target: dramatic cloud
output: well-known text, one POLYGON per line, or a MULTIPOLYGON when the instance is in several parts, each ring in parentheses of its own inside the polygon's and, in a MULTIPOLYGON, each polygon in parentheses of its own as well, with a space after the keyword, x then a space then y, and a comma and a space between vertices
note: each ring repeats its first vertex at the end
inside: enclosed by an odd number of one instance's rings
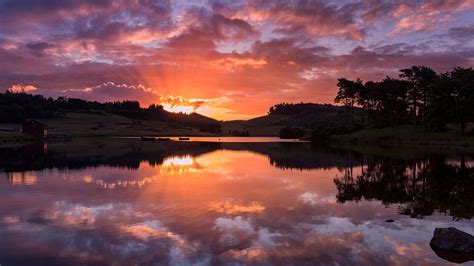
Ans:
POLYGON ((257 1, 254 5, 250 5, 250 17, 257 20, 268 20, 274 22, 278 31, 287 34, 295 34, 302 32, 315 36, 338 36, 358 40, 362 40, 365 35, 364 29, 359 26, 356 21, 356 13, 361 7, 360 3, 348 3, 340 5, 329 4, 322 1, 286 1, 257 1))
POLYGON ((235 119, 248 118, 266 113, 270 105, 283 101, 310 101, 332 103, 336 90, 336 79, 342 76, 379 79, 389 75, 397 75, 397 70, 415 64, 425 64, 439 71, 445 71, 455 66, 474 66, 473 24, 474 1, 468 0, 444 0, 400 1, 378 0, 331 1, 317 0, 272 1, 214 0, 193 2, 181 1, 111 1, 107 0, 59 1, 0 0, 0 89, 6 90, 17 84, 31 84, 38 89, 32 92, 52 96, 79 97, 94 100, 139 100, 143 106, 153 103, 166 103, 178 110, 192 110, 221 119, 235 119))

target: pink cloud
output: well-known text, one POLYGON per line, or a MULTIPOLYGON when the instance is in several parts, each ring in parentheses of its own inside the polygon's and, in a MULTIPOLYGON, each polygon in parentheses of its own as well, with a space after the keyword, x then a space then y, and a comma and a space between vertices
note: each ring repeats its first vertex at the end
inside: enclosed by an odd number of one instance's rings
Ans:
POLYGON ((470 0, 430 0, 423 2, 419 5, 410 5, 402 4, 393 12, 393 16, 399 18, 393 31, 389 33, 389 36, 394 36, 407 31, 432 31, 447 27, 443 24, 453 19, 454 19, 453 14, 466 11, 474 8, 474 2, 470 0))

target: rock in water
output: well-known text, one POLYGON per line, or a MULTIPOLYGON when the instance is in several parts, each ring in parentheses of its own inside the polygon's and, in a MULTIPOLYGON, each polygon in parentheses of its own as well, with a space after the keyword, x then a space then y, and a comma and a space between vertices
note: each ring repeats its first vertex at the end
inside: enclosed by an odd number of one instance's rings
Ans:
POLYGON ((435 229, 433 237, 430 242, 430 245, 434 252, 440 257, 451 262, 458 263, 463 263, 474 259, 474 236, 464 232, 452 227, 447 228, 437 228, 435 229))

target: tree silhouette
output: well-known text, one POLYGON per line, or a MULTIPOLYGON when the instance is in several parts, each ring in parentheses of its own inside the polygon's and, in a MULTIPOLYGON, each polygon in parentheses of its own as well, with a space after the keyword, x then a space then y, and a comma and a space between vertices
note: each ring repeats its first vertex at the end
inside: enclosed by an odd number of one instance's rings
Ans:
POLYGON ((412 109, 413 123, 415 127, 417 122, 417 117, 421 115, 423 118, 425 129, 427 128, 426 116, 423 116, 423 112, 424 113, 428 104, 427 94, 430 86, 434 81, 437 77, 437 73, 430 68, 425 66, 412 66, 411 68, 405 69, 401 69, 400 72, 401 72, 400 77, 410 82, 410 86, 408 90, 408 99, 410 102, 412 109))
POLYGON ((345 78, 339 78, 338 81, 337 86, 340 87, 334 102, 338 103, 342 102, 346 106, 349 108, 351 126, 354 122, 353 107, 356 102, 357 96, 363 86, 361 80, 357 79, 356 81, 352 81, 345 78))
POLYGON ((462 134, 464 135, 467 122, 474 122, 474 70, 471 68, 465 68, 457 67, 450 73, 453 84, 453 96, 455 105, 454 119, 460 126, 462 134))

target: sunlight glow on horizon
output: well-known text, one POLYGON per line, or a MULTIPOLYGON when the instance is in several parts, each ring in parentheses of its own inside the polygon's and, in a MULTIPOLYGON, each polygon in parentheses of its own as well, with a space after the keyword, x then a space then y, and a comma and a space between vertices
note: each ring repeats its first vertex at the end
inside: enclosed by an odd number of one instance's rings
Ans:
POLYGON ((194 99, 186 98, 182 96, 161 96, 160 99, 160 105, 164 107, 162 108, 167 111, 175 113, 179 113, 190 114, 197 111, 201 105, 205 103, 205 101, 200 99, 194 99))
POLYGON ((163 109, 169 112, 175 113, 179 113, 190 114, 196 111, 196 108, 193 106, 172 105, 170 105, 172 104, 162 103, 163 109))

